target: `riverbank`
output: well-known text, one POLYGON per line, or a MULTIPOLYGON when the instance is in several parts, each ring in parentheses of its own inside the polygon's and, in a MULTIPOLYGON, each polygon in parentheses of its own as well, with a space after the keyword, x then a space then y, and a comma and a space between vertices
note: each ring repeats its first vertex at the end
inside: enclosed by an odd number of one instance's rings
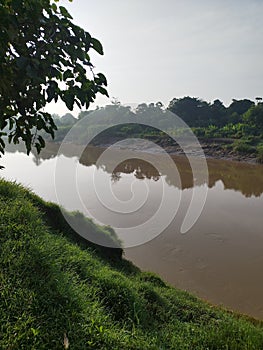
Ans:
POLYGON ((238 152, 233 145, 235 141, 232 139, 227 139, 221 138, 223 139, 216 138, 218 139, 200 139, 200 144, 203 150, 206 157, 209 158, 234 161, 243 162, 254 163, 260 163, 257 154, 255 153, 238 152))
POLYGON ((166 152, 172 156, 183 156, 188 155, 194 157, 201 157, 205 156, 206 158, 230 161, 250 163, 251 164, 260 164, 257 155, 254 153, 241 153, 233 150, 232 144, 232 140, 208 139, 204 140, 201 139, 199 140, 202 151, 201 153, 199 148, 196 152, 196 145, 189 143, 186 152, 176 143, 167 142, 167 139, 152 138, 152 142, 156 143, 160 148, 156 147, 152 147, 147 140, 142 140, 138 143, 136 142, 132 143, 128 139, 122 142, 121 146, 113 144, 120 140, 113 138, 109 142, 105 143, 95 143, 94 147, 103 148, 107 148, 111 146, 115 149, 131 150, 131 151, 151 153, 161 153, 166 152))
MULTIPOLYGON (((171 287, 154 274, 142 272, 132 264, 121 257, 120 250, 107 249, 103 251, 79 238, 64 222, 57 205, 45 202, 21 186, 0 179, 1 269, 0 348, 25 349, 158 349, 253 349, 257 350, 263 347, 263 331, 262 322, 214 307, 187 293, 171 287)), ((104 228, 99 228, 100 233, 105 234, 104 228)), ((90 224, 89 229, 95 228, 90 224)))

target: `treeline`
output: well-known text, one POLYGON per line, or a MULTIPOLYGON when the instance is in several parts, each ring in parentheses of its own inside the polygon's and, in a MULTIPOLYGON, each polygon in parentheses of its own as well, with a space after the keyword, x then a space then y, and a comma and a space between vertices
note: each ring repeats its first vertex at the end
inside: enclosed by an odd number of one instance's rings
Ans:
MULTIPOLYGON (((261 98, 256 98, 256 103, 248 99, 237 100, 233 99, 231 104, 227 107, 218 98, 212 103, 207 102, 199 98, 191 97, 187 96, 182 98, 175 98, 171 100, 167 108, 167 110, 172 112, 179 116, 182 120, 192 128, 205 128, 214 127, 211 129, 218 128, 222 128, 231 125, 230 135, 234 136, 232 126, 237 126, 235 129, 240 132, 240 124, 246 125, 245 133, 261 134, 263 131, 263 104, 261 98)), ((95 112, 102 111, 110 114, 123 112, 126 116, 128 109, 130 112, 130 107, 123 106, 118 102, 113 103, 115 104, 108 106, 95 109, 97 110, 81 111, 76 119, 72 114, 68 113, 61 117, 57 114, 53 114, 53 118, 54 118, 58 127, 62 126, 73 125, 77 120, 95 112)), ((144 103, 138 105, 138 107, 132 112, 137 116, 144 116, 149 113, 158 118, 160 117, 160 110, 163 108, 162 102, 148 104, 144 103)), ((226 132, 223 132, 225 137, 226 132)))
POLYGON ((197 98, 185 97, 181 99, 173 99, 169 104, 168 109, 182 118, 189 126, 194 128, 195 132, 200 136, 210 136, 229 137, 240 138, 244 136, 262 136, 263 132, 263 106, 262 99, 258 97, 256 103, 248 99, 236 100, 234 99, 231 104, 227 107, 219 100, 215 100, 212 104, 197 98))
POLYGON ((179 99, 173 99, 169 104, 168 109, 182 118, 192 129, 199 138, 228 138, 233 140, 233 142, 225 145, 225 147, 231 149, 235 152, 242 154, 251 154, 258 158, 258 162, 263 162, 263 107, 262 98, 258 97, 255 102, 248 99, 237 100, 233 99, 231 104, 227 107, 217 98, 212 104, 197 98, 187 97, 179 99))
MULTIPOLYGON (((174 98, 169 104, 168 109, 182 118, 189 126, 194 127, 207 127, 213 125, 218 127, 222 127, 230 123, 235 124, 239 123, 244 121, 244 117, 245 113, 256 106, 255 102, 248 99, 244 99, 240 100, 233 99, 231 104, 227 107, 223 104, 223 102, 217 99, 212 103, 207 102, 198 98, 191 97, 187 97, 181 98, 174 98)), ((257 105, 261 106, 261 99, 257 97, 257 105)))
POLYGON ((182 98, 173 98, 166 109, 161 102, 148 104, 144 103, 138 105, 136 109, 132 110, 130 106, 124 106, 115 101, 112 105, 102 107, 89 111, 81 111, 77 119, 69 113, 60 118, 57 114, 53 116, 58 127, 56 134, 56 141, 62 141, 64 137, 70 129, 77 121, 86 117, 87 123, 82 124, 82 127, 76 133, 76 140, 71 140, 79 143, 83 143, 87 137, 89 130, 93 132, 97 127, 105 126, 108 130, 104 132, 104 137, 100 138, 99 142, 105 142, 105 136, 110 137, 123 137, 127 136, 140 137, 158 135, 163 137, 163 131, 178 132, 178 126, 174 114, 180 117, 193 131, 200 139, 228 139, 226 143, 225 147, 231 148, 236 152, 244 154, 254 154, 259 160, 263 162, 263 103, 261 98, 256 98, 255 102, 248 99, 236 100, 234 98, 229 106, 225 106, 222 101, 217 99, 212 103, 207 102, 199 98, 191 97, 187 96, 182 98), (162 132, 157 131, 150 127, 145 127, 140 124, 142 122, 150 126, 154 124, 155 128, 162 130, 162 132), (109 128, 109 126, 113 125, 117 122, 123 122, 123 125, 115 127, 109 128), (128 125, 125 123, 133 123, 128 125))

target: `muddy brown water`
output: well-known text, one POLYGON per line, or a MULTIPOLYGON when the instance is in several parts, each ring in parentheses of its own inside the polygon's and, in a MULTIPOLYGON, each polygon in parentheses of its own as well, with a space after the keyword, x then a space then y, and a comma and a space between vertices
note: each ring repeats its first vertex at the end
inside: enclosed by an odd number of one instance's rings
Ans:
MULTIPOLYGON (((193 185, 193 180, 187 159, 180 157, 173 157, 180 174, 181 189, 171 175, 159 172, 155 166, 138 158, 125 161, 117 165, 114 171, 109 171, 109 164, 97 166, 96 162, 102 152, 101 149, 89 147, 78 160, 78 147, 71 145, 65 154, 60 155, 65 172, 65 193, 60 204, 70 210, 84 210, 73 197, 75 189, 66 183, 72 169, 78 165, 79 175, 79 189, 84 203, 97 222, 123 227, 142 222, 157 210, 160 200, 160 183, 163 178, 163 184, 169 188, 170 193, 176 196, 180 193, 182 197, 179 210, 172 222, 162 233, 152 240, 140 246, 125 249, 125 256, 142 269, 155 272, 172 285, 190 292, 214 304, 221 305, 263 320, 263 166, 220 160, 208 160, 209 182, 197 184, 199 191, 208 190, 207 200, 201 215, 190 231, 183 235, 180 232, 180 225, 191 196, 193 185), (148 201, 134 216, 111 215, 103 209, 90 191, 91 176, 99 175, 100 181, 112 181, 115 195, 124 201, 131 197, 131 185, 135 187, 137 194, 144 193, 142 189, 146 184, 149 190, 148 201)), ((20 150, 10 148, 0 163, 6 167, 1 173, 2 177, 20 182, 31 188, 46 200, 57 201, 54 177, 57 158, 58 145, 50 144, 40 156, 32 155, 28 157, 20 150)), ((163 160, 162 155, 152 154, 153 159, 161 164, 163 160)), ((173 199, 169 204, 173 207, 173 199)))

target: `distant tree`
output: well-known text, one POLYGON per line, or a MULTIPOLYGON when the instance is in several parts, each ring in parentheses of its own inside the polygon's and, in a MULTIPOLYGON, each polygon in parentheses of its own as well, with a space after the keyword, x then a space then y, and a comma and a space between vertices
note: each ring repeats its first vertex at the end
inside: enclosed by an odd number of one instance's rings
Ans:
POLYGON ((226 124, 227 120, 227 110, 223 103, 223 102, 218 99, 217 99, 215 100, 214 100, 210 107, 210 118, 211 124, 213 124, 220 127, 226 124))
POLYGON ((156 103, 155 106, 161 108, 165 107, 164 106, 163 103, 159 101, 159 102, 156 103))
POLYGON ((141 118, 153 119, 155 118, 157 122, 163 112, 162 108, 163 106, 164 105, 160 102, 156 102, 158 103, 148 103, 150 104, 143 103, 139 104, 135 110, 136 115, 141 121, 141 118))
POLYGON ((93 111, 87 110, 83 110, 85 111, 81 111, 78 115, 78 118, 79 120, 84 118, 85 117, 90 113, 93 111))
POLYGON ((135 110, 138 115, 139 113, 144 111, 148 107, 146 103, 141 103, 140 105, 139 103, 135 110))
POLYGON ((255 99, 257 103, 257 104, 262 103, 263 98, 261 97, 256 97, 255 99))
POLYGON ((184 120, 189 126, 205 126, 209 124, 210 112, 210 107, 208 103, 198 98, 192 97, 187 96, 179 99, 175 98, 169 103, 168 110, 174 113, 184 120))
POLYGON ((254 134, 262 134, 263 132, 263 104, 259 104, 255 106, 253 106, 245 113, 243 117, 243 121, 250 126, 254 128, 254 134))
POLYGON ((56 126, 59 127, 61 124, 61 119, 59 115, 57 114, 52 114, 52 119, 53 119, 56 126))
POLYGON ((111 103, 114 105, 118 105, 117 106, 121 105, 121 103, 119 99, 115 97, 112 97, 111 103))
POLYGON ((74 125, 76 123, 77 119, 70 113, 67 113, 61 117, 60 122, 63 125, 74 125))
MULTIPOLYGON (((88 51, 92 49, 102 55, 103 49, 100 42, 83 29, 72 22, 72 18, 65 7, 56 5, 49 0, 0 0, 0 131, 9 126, 9 142, 19 143, 20 140, 24 142, 29 153, 32 146, 36 146, 38 153, 45 143, 38 131, 43 130, 54 137, 55 124, 52 116, 43 109, 47 103, 60 99, 65 103, 69 110, 73 109, 74 104, 88 108, 95 98, 97 93, 109 96, 105 88, 107 84, 105 76, 100 73, 95 75, 88 51), (86 74, 90 71, 90 77, 86 74)), ((5 145, 3 131, 0 135, 0 153, 4 153, 5 145)))
POLYGON ((54 121, 56 121, 60 119, 60 115, 55 113, 51 115, 53 116, 52 117, 54 121))
POLYGON ((256 104, 252 101, 248 99, 244 99, 240 100, 233 99, 232 102, 228 108, 228 114, 231 115, 232 113, 236 113, 240 116, 241 116, 250 109, 250 107, 256 104))

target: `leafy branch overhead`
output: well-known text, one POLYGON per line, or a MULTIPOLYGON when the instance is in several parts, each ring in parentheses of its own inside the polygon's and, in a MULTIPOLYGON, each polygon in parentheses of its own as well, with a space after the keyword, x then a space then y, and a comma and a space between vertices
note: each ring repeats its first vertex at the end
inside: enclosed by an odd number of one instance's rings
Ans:
MULTIPOLYGON (((38 130, 44 130, 53 137, 56 126, 51 115, 43 110, 47 103, 61 99, 66 105, 68 109, 72 110, 75 104, 79 107, 85 106, 87 108, 95 99, 97 92, 108 96, 106 88, 108 82, 102 73, 95 74, 88 52, 92 49, 103 56, 103 49, 100 42, 83 29, 72 22, 72 18, 66 8, 48 0, 0 0, 0 130, 9 129, 9 142, 17 143, 21 140, 25 142, 28 154, 33 144, 39 152, 45 145, 43 138, 38 134, 38 130)), ((0 133, 0 152, 4 154, 5 144, 3 139, 4 133, 0 133)))

